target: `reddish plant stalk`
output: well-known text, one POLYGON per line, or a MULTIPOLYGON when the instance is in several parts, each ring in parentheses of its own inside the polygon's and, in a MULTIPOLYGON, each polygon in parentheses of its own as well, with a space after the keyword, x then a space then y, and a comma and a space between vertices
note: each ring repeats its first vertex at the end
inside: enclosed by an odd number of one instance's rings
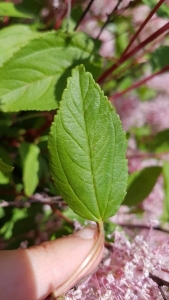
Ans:
POLYGON ((123 56, 121 57, 125 56, 131 46, 136 39, 139 35, 140 33, 144 28, 148 22, 156 12, 163 3, 166 0, 160 0, 153 9, 148 15, 144 22, 143 22, 134 35, 130 41, 127 47, 124 51, 121 56, 123 56))
POLYGON ((110 79, 115 79, 115 80, 120 78, 120 76, 124 76, 124 74, 127 70, 131 70, 132 67, 138 66, 138 61, 143 58, 145 54, 148 54, 153 51, 152 47, 150 48, 149 46, 149 49, 141 49, 145 51, 139 56, 138 56, 134 59, 133 60, 128 66, 124 66, 124 67, 120 69, 118 73, 116 73, 116 75, 111 76, 110 79))
POLYGON ((167 66, 163 68, 159 71, 143 79, 138 82, 134 83, 133 85, 126 89, 120 92, 115 94, 112 97, 111 95, 111 100, 115 100, 115 99, 120 97, 126 93, 130 91, 139 87, 153 78, 157 75, 161 74, 167 71, 169 71, 169 65, 167 65, 167 66))
POLYGON ((65 10, 60 18, 57 19, 54 25, 54 30, 58 30, 60 28, 63 21, 66 15, 67 11, 68 10, 65 10))
MULTIPOLYGON (((144 55, 149 54, 151 51, 152 53, 154 48, 153 43, 152 41, 152 45, 145 50, 146 49, 141 49, 145 51, 141 54, 142 55, 136 57, 129 65, 122 68, 121 68, 117 74, 110 77, 110 79, 115 79, 115 80, 120 78, 120 76, 124 76, 124 74, 127 70, 131 70, 132 67, 138 66, 138 61, 144 57, 144 55)), ((160 38, 158 42, 160 43, 160 40, 162 43, 163 38, 164 37, 160 38)))
POLYGON ((145 53, 139 57, 136 57, 138 58, 134 60, 127 66, 126 66, 119 70, 119 72, 115 75, 111 76, 110 79, 116 80, 121 78, 121 76, 124 76, 124 73, 129 70, 131 70, 132 67, 138 66, 138 59, 143 57, 143 56, 145 53))
POLYGON ((53 207, 53 213, 58 217, 59 217, 64 220, 71 225, 74 226, 74 221, 73 221, 64 215, 59 209, 54 209, 53 207))
MULTIPOLYGON (((56 19, 56 21, 54 25, 54 29, 57 30, 61 27, 62 23, 66 16, 68 8, 68 4, 66 9, 65 9, 60 17, 56 19)), ((72 0, 71 2, 71 6, 73 6, 75 4, 75 0, 72 0)))
POLYGON ((169 30, 169 22, 167 23, 151 35, 137 46, 134 48, 124 56, 121 56, 118 61, 103 73, 100 77, 97 82, 99 84, 103 83, 106 78, 114 71, 119 67, 119 65, 123 63, 127 60, 133 56, 144 47, 148 44, 150 43, 162 34, 169 30))

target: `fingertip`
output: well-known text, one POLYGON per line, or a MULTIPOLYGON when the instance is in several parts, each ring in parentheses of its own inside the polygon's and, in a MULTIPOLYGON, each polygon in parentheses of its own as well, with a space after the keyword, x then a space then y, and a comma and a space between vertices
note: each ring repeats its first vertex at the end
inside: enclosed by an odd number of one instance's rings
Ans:
POLYGON ((76 232, 75 232, 73 236, 75 237, 79 237, 83 239, 96 239, 98 235, 97 225, 93 224, 93 225, 88 226, 90 227, 85 227, 80 230, 79 230, 76 232))

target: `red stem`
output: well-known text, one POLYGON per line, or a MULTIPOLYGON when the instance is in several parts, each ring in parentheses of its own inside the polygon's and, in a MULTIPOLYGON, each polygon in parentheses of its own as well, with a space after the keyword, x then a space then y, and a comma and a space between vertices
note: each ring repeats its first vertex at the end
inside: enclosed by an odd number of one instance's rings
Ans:
POLYGON ((54 25, 54 30, 58 30, 60 28, 63 21, 66 15, 67 11, 66 9, 61 16, 61 17, 56 19, 56 21, 54 25))
POLYGON ((111 98, 111 100, 115 100, 115 99, 120 97, 126 93, 141 86, 143 84, 155 77, 155 76, 163 73, 167 71, 169 71, 169 65, 168 65, 159 71, 143 79, 138 82, 134 83, 133 85, 126 89, 121 92, 114 94, 111 98))
POLYGON ((134 55, 135 53, 143 48, 148 44, 150 43, 157 38, 162 34, 166 32, 165 31, 169 30, 169 22, 167 22, 167 23, 151 35, 137 46, 125 55, 125 58, 122 60, 124 61, 128 59, 134 55))
POLYGON ((165 31, 169 30, 169 22, 163 26, 155 32, 142 42, 125 55, 126 56, 121 56, 119 60, 102 74, 98 80, 98 84, 100 84, 114 71, 119 67, 119 65, 123 63, 130 58, 137 52, 140 50, 155 39, 160 35, 164 33, 165 31))
POLYGON ((144 51, 144 54, 140 55, 142 56, 136 57, 138 58, 134 60, 127 66, 123 66, 125 67, 121 68, 117 74, 112 76, 110 79, 112 79, 116 80, 120 78, 120 76, 124 76, 124 74, 127 70, 131 70, 131 68, 137 66, 138 64, 138 59, 142 58, 145 53, 144 51))
POLYGON ((148 22, 152 17, 158 9, 163 3, 166 0, 160 0, 149 14, 145 20, 141 25, 132 38, 127 47, 122 54, 122 57, 125 56, 129 49, 140 33, 144 28, 148 22))
POLYGON ((136 57, 128 66, 124 66, 124 67, 120 69, 118 73, 115 74, 117 75, 113 75, 112 79, 118 79, 121 77, 119 76, 124 76, 124 72, 128 70, 131 70, 131 68, 138 65, 138 61, 143 58, 145 54, 148 54, 153 51, 153 49, 151 46, 150 48, 145 50, 146 49, 142 49, 144 50, 142 54, 141 55, 136 57))

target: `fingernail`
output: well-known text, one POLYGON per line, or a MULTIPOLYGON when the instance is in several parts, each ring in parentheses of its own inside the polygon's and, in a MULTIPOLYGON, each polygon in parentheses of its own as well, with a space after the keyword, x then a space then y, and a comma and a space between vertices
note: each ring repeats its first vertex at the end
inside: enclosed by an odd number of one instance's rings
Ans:
POLYGON ((97 226, 95 225, 93 225, 89 227, 86 227, 78 231, 74 234, 74 236, 79 237, 85 239, 94 239, 97 235, 97 226))

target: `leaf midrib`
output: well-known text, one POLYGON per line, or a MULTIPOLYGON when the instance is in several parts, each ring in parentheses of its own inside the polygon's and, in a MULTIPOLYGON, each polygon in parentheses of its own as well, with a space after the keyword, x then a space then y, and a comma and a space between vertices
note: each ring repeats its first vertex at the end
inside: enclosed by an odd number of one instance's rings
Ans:
MULTIPOLYGON (((84 114, 83 113, 84 120, 85 130, 86 138, 88 146, 88 152, 89 156, 90 166, 92 177, 92 183, 94 184, 92 184, 94 192, 97 205, 99 214, 100 214, 100 210, 99 203, 97 197, 96 189, 95 186, 95 182, 93 169, 92 162, 92 158, 89 140, 87 132, 87 129, 86 122, 84 114)), ((81 82, 79 77, 79 82, 81 94, 82 104, 83 102, 83 112, 84 110, 84 104, 85 98, 87 94, 88 90, 87 90, 86 94, 83 99, 82 93, 81 82)), ((90 78, 89 77, 88 84, 89 85, 90 85, 90 81, 89 83, 90 78)))

